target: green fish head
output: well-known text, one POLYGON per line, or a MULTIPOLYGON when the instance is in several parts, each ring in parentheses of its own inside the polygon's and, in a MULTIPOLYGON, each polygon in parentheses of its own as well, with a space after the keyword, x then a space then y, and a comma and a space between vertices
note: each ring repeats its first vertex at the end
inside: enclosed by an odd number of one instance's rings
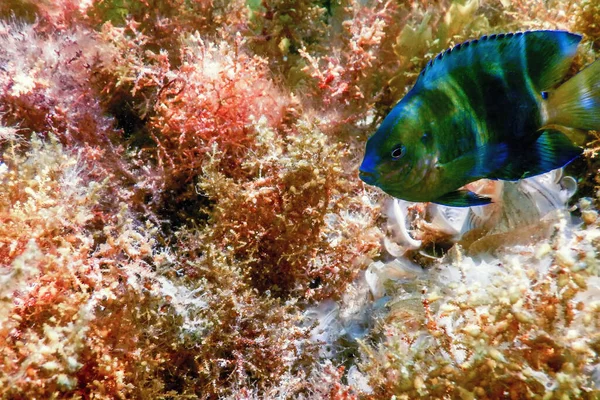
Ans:
POLYGON ((435 163, 435 153, 432 149, 434 134, 432 127, 431 119, 424 116, 417 98, 407 95, 386 117, 376 132, 367 140, 365 155, 359 170, 359 176, 366 183, 380 188, 392 196, 408 200, 417 201, 422 188, 417 188, 429 174, 427 172, 435 163))

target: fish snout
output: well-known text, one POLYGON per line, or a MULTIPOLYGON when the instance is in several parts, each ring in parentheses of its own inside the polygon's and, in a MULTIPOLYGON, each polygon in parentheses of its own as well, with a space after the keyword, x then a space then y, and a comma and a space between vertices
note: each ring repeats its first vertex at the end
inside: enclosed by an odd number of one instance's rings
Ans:
POLYGON ((378 175, 376 172, 364 170, 362 167, 359 170, 359 176, 362 181, 370 185, 376 185, 378 180, 378 175))
POLYGON ((370 138, 367 145, 366 153, 361 164, 359 168, 359 176, 362 181, 370 185, 376 186, 379 180, 380 176, 378 165, 379 158, 372 149, 369 149, 371 142, 372 142, 370 138))

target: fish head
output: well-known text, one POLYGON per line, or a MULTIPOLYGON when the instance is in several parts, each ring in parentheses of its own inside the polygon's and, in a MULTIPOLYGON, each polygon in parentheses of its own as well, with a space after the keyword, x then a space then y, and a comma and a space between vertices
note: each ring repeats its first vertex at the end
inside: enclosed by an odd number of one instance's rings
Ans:
POLYGON ((392 196, 408 200, 418 201, 413 194, 422 190, 414 190, 426 180, 428 170, 435 162, 435 152, 432 151, 433 139, 434 134, 431 130, 431 120, 420 109, 418 99, 407 96, 399 102, 387 116, 377 130, 367 141, 364 159, 359 169, 359 177, 366 183, 380 188, 392 196))

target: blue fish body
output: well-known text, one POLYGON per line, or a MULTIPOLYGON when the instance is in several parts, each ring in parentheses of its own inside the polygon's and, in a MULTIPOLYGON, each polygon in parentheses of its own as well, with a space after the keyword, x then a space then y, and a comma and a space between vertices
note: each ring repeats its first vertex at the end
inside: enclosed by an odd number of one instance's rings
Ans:
POLYGON ((377 186, 392 196, 411 201, 423 202, 430 201, 451 206, 468 206, 488 204, 491 200, 459 188, 470 182, 483 178, 509 180, 522 179, 562 167, 581 154, 582 150, 566 135, 573 129, 600 129, 600 79, 600 62, 593 63, 573 78, 557 88, 569 69, 582 36, 564 31, 532 31, 523 33, 491 35, 460 44, 440 54, 424 68, 410 92, 391 110, 375 133, 367 142, 364 160, 360 168, 360 178, 368 184, 377 186))

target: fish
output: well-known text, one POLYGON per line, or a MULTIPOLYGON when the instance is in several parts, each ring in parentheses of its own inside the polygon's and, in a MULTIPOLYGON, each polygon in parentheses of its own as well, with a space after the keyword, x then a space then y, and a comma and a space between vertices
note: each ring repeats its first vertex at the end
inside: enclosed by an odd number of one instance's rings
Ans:
POLYGON ((424 67, 411 90, 395 105, 366 143, 365 154, 359 169, 359 178, 367 184, 378 187, 393 197, 414 202, 431 202, 448 206, 465 207, 491 204, 491 198, 466 190, 463 185, 481 179, 517 181, 563 167, 582 154, 582 148, 576 144, 582 133, 592 130, 600 130, 600 59, 593 62, 564 82, 582 37, 578 34, 559 30, 535 30, 523 32, 492 34, 459 44, 439 54, 424 67))

